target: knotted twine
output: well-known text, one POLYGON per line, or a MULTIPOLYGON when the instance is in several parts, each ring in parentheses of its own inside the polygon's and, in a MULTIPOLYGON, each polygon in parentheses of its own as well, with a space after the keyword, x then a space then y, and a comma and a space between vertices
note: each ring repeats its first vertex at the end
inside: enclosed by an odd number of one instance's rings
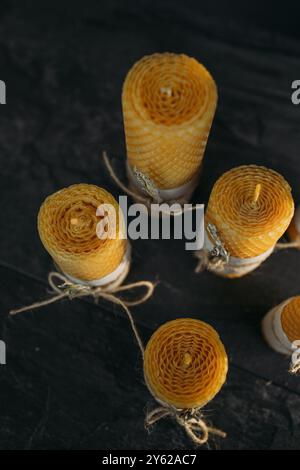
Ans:
MULTIPOLYGON (((230 254, 224 245, 219 236, 216 226, 210 223, 207 226, 207 230, 211 238, 213 243, 213 247, 211 250, 203 249, 195 252, 195 256, 198 260, 197 267, 196 265, 195 272, 198 273, 202 272, 206 269, 211 269, 219 271, 222 271, 225 267, 230 265, 230 254)), ((300 248, 300 241, 298 242, 293 242, 277 243, 274 248, 274 252, 279 251, 285 249, 296 248, 300 248)), ((244 266, 242 264, 236 267, 236 273, 242 274, 244 266)), ((253 265, 257 265, 257 268, 263 261, 263 260, 259 262, 255 262, 254 260, 253 265)), ((248 269, 250 265, 248 263, 247 267, 248 269)))
POLYGON ((127 315, 131 326, 139 345, 140 349, 143 350, 143 345, 140 337, 137 331, 134 320, 128 307, 142 304, 152 296, 155 286, 151 281, 139 281, 119 286, 114 282, 105 286, 98 286, 96 287, 72 283, 64 274, 54 271, 49 273, 48 278, 48 282, 52 290, 52 297, 48 299, 36 302, 30 305, 15 309, 10 310, 9 315, 15 315, 27 311, 43 307, 49 305, 65 298, 72 300, 76 298, 81 298, 90 296, 94 298, 95 303, 98 303, 99 299, 103 299, 117 305, 121 306, 127 315), (121 299, 118 295, 118 293, 131 291, 138 288, 142 288, 146 288, 145 294, 133 300, 127 300, 121 299))
POLYGON ((228 361, 225 349, 216 331, 209 325, 201 321, 189 318, 181 318, 163 324, 151 337, 146 347, 144 359, 144 380, 149 390, 160 406, 147 414, 146 421, 146 428, 163 418, 170 417, 182 426, 195 444, 201 445, 207 442, 210 433, 224 438, 227 436, 224 432, 209 426, 204 418, 203 411, 205 406, 218 392, 224 384, 228 368, 228 361))
MULTIPOLYGON (((152 282, 146 281, 141 281, 119 286, 92 287, 73 283, 63 274, 55 271, 49 273, 48 277, 48 281, 53 293, 51 298, 33 303, 33 304, 16 309, 10 310, 9 315, 15 315, 27 311, 43 307, 56 302, 64 298, 72 299, 92 296, 97 303, 101 299, 109 301, 122 307, 126 313, 143 359, 145 350, 141 337, 138 331, 134 320, 128 307, 138 305, 144 302, 151 297, 155 286, 152 282), (146 293, 142 296, 134 300, 124 300, 117 296, 119 293, 128 291, 142 287, 146 287, 146 293)), ((173 417, 185 430, 187 434, 195 444, 200 445, 205 444, 208 440, 210 433, 225 438, 226 434, 220 430, 207 426, 199 409, 195 409, 179 410, 163 403, 163 405, 153 410, 146 415, 145 422, 145 427, 148 428, 159 420, 168 416, 173 417)))
MULTIPOLYGON (((216 270, 221 272, 230 262, 230 254, 220 239, 217 229, 214 224, 208 224, 207 229, 213 241, 213 247, 211 250, 203 249, 195 252, 195 256, 198 260, 195 270, 195 274, 202 272, 206 269, 216 270)), ((144 204, 150 209, 151 204, 160 202, 158 194, 158 190, 151 179, 135 168, 134 171, 135 176, 141 190, 146 195, 144 196, 132 190, 122 183, 115 172, 111 164, 106 151, 103 151, 102 155, 106 167, 112 179, 118 187, 128 195, 144 204)), ((281 243, 277 243, 275 246, 275 251, 292 248, 300 248, 300 240, 299 242, 281 243)), ((176 203, 182 205, 183 205, 187 202, 185 198, 181 198, 173 201, 168 201, 170 205, 176 203)), ((242 265, 236 268, 236 272, 241 274, 244 267, 242 265)), ((174 214, 183 213, 185 210, 174 211, 174 214)), ((259 262, 256 261, 252 264, 259 266, 263 261, 259 262)), ((165 213, 163 209, 161 213, 165 213)), ((249 268, 249 263, 246 267, 249 268)))
MULTIPOLYGON (((151 208, 151 204, 155 203, 158 204, 162 202, 162 201, 159 195, 159 191, 152 180, 148 176, 144 174, 135 167, 133 168, 133 172, 137 183, 139 188, 144 195, 142 195, 123 184, 117 175, 113 168, 107 155, 106 151, 102 151, 102 156, 106 167, 110 176, 117 186, 128 195, 142 203, 149 209, 151 208)), ((188 202, 187 197, 181 196, 183 197, 168 201, 169 204, 178 204, 183 205, 188 202)), ((178 211, 174 212, 177 213, 178 211)))
MULTIPOLYGON (((226 439, 226 433, 213 427, 208 426, 204 419, 200 409, 187 409, 181 410, 171 406, 167 403, 163 403, 149 390, 153 397, 161 405, 146 414, 145 425, 147 429, 165 417, 170 417, 176 420, 177 423, 184 428, 190 439, 197 445, 203 445, 209 440, 209 434, 217 435, 226 439)), ((149 178, 135 168, 134 173, 137 181, 142 192, 144 192, 145 196, 133 191, 123 184, 116 174, 105 151, 103 151, 102 156, 107 169, 112 179, 120 189, 133 198, 143 203, 150 209, 152 203, 160 203, 157 189, 150 178, 149 178)), ((143 358, 144 356, 144 347, 137 331, 134 331, 143 358)), ((171 204, 177 203, 183 205, 188 201, 184 198, 168 201, 171 204)), ((175 215, 179 212, 185 212, 183 211, 175 211, 175 215)))
MULTIPOLYGON (((54 271, 49 273, 48 278, 48 282, 52 290, 53 294, 51 298, 33 303, 33 304, 16 309, 10 310, 9 314, 14 315, 31 310, 40 308, 49 305, 65 298, 72 300, 76 298, 81 298, 89 296, 93 297, 97 304, 100 298, 121 306, 126 313, 143 359, 145 350, 142 340, 137 328, 129 307, 139 305, 147 300, 152 296, 155 285, 151 282, 147 281, 140 281, 116 287, 115 282, 108 286, 95 287, 77 284, 70 281, 64 274, 54 271), (140 297, 134 300, 125 300, 120 298, 117 294, 141 287, 146 287, 146 293, 140 297)), ((167 404, 162 404, 154 395, 153 397, 161 406, 146 414, 145 425, 147 429, 161 419, 169 416, 175 419, 178 424, 184 428, 188 436, 195 444, 200 445, 205 444, 208 440, 210 433, 225 438, 227 434, 213 427, 209 427, 204 420, 200 409, 193 409, 179 410, 167 404)))
POLYGON ((164 405, 156 408, 147 414, 145 421, 146 429, 165 417, 170 417, 176 420, 177 423, 184 428, 188 436, 195 444, 200 445, 206 444, 209 438, 209 434, 213 434, 226 439, 226 433, 213 427, 208 426, 203 417, 203 415, 199 409, 179 410, 168 405, 164 405))

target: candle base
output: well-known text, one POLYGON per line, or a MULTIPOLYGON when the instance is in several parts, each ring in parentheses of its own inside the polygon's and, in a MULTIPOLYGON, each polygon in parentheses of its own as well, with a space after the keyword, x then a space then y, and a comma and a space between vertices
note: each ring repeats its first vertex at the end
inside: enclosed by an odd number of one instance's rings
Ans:
MULTIPOLYGON (((186 183, 185 184, 175 188, 165 189, 160 189, 155 187, 155 191, 157 195, 157 201, 152 197, 153 201, 151 201, 150 193, 148 196, 150 201, 154 203, 178 203, 182 205, 189 202, 198 184, 202 167, 201 167, 197 173, 193 176, 191 180, 186 183)), ((142 196, 147 197, 147 192, 142 189, 137 179, 133 170, 127 160, 126 169, 129 183, 129 187, 132 191, 137 193, 142 196)), ((135 202, 140 202, 137 198, 135 202)))
POLYGON ((123 259, 120 264, 113 272, 102 278, 94 280, 87 281, 76 278, 61 270, 59 266, 55 265, 72 283, 92 287, 106 287, 111 286, 112 288, 116 288, 122 284, 126 278, 130 270, 131 260, 131 246, 128 241, 127 249, 123 259))
POLYGON ((266 314, 262 321, 261 326, 262 334, 268 346, 277 352, 286 355, 291 355, 293 351, 291 344, 289 340, 283 330, 281 322, 281 315, 284 308, 290 300, 289 298, 288 300, 279 305, 275 307, 266 314))
MULTIPOLYGON (((272 253, 275 247, 271 247, 270 249, 263 253, 255 257, 249 258, 240 258, 229 256, 227 263, 214 264, 213 262, 208 262, 207 269, 211 272, 221 277, 233 279, 242 277, 257 269, 272 253)), ((211 241, 206 230, 205 234, 204 249, 209 254, 215 247, 211 241)))

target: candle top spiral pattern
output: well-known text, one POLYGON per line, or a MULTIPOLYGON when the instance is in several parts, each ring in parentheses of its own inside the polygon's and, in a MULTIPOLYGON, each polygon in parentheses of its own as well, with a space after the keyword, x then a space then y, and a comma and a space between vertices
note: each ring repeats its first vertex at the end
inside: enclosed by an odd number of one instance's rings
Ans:
POLYGON ((76 184, 59 191, 46 198, 41 207, 38 216, 38 230, 43 245, 58 265, 66 274, 82 280, 90 280, 99 279, 113 272, 121 262, 126 250, 126 240, 119 238, 119 228, 123 222, 119 217, 119 205, 112 195, 103 189, 91 184, 76 184), (108 230, 111 223, 115 223, 116 229, 116 240, 109 236, 101 240, 97 234, 97 225, 103 217, 96 215, 97 208, 104 204, 109 204, 115 211, 116 216, 113 220, 109 211, 104 213, 107 223, 104 229, 108 230))
POLYGON ((152 394, 160 401, 168 404, 178 409, 196 408, 204 406, 208 402, 218 393, 225 381, 228 368, 228 362, 226 352, 217 332, 209 325, 201 321, 188 318, 182 318, 165 323, 152 335, 146 347, 144 361, 144 373, 146 382, 152 394))
POLYGON ((135 109, 139 116, 146 121, 149 120, 155 125, 162 125, 167 127, 186 124, 192 121, 197 121, 207 110, 207 106, 210 95, 210 89, 207 85, 207 80, 212 86, 213 82, 211 76, 204 66, 194 59, 182 54, 163 53, 165 54, 154 54, 143 58, 135 64, 129 73, 124 85, 124 95, 128 94, 131 98, 135 109))
POLYGON ((295 296, 297 297, 292 298, 283 309, 281 315, 281 322, 283 330, 292 344, 293 341, 300 340, 300 296, 295 296))
POLYGON ((211 193, 206 212, 206 223, 214 224, 224 245, 232 256, 242 258, 255 257, 265 252, 273 247, 286 230, 289 225, 294 213, 294 204, 289 184, 279 173, 261 166, 251 165, 245 165, 230 170, 222 175, 215 184, 211 193))
POLYGON ((122 100, 128 160, 132 166, 136 165, 140 171, 145 173, 161 188, 169 188, 179 186, 188 181, 200 166, 216 106, 217 100, 217 91, 215 83, 207 69, 196 60, 183 54, 164 53, 145 56, 134 65, 128 73, 123 87, 122 100))

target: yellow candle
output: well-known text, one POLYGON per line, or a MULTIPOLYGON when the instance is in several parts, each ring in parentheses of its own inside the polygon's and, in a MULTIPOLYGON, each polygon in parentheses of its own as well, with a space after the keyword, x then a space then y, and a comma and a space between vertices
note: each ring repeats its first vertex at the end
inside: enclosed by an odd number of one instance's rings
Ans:
POLYGON ((123 220, 120 219, 118 203, 110 193, 105 190, 94 185, 86 184, 76 184, 59 191, 46 198, 41 207, 38 216, 38 230, 42 243, 62 272, 67 275, 82 281, 98 281, 114 273, 118 274, 117 270, 124 260, 127 252, 127 240, 120 238, 123 228, 123 220), (97 234, 97 225, 103 217, 96 215, 97 208, 104 204, 110 204, 115 210, 116 217, 113 221, 110 214, 105 214, 107 225, 106 229, 109 230, 110 223, 116 223, 116 238, 100 238, 97 234), (119 233, 119 226, 122 231, 119 233))
POLYGON ((165 190, 177 188, 190 184, 195 187, 198 177, 217 102, 217 89, 214 81, 207 69, 195 59, 182 54, 162 53, 144 57, 135 64, 129 72, 123 85, 122 101, 128 161, 131 171, 135 168, 150 179, 158 189, 165 190))
POLYGON ((144 375, 148 388, 156 399, 164 404, 180 409, 188 409, 201 408, 211 400, 218 393, 225 381, 228 368, 228 362, 225 349, 217 333, 210 325, 198 320, 187 318, 181 318, 163 324, 152 336, 146 347, 144 359, 144 375))
POLYGON ((291 299, 284 308, 282 312, 281 319, 282 326, 283 330, 287 336, 291 343, 296 340, 300 340, 300 295, 291 299))
POLYGON ((261 166, 250 165, 235 168, 223 174, 216 182, 210 196, 205 216, 206 234, 206 248, 211 250, 216 246, 212 232, 215 229, 222 244, 229 256, 228 262, 224 265, 215 269, 212 262, 210 269, 218 274, 230 277, 239 277, 256 268, 273 250, 276 243, 286 230, 293 216, 294 210, 294 205, 290 186, 279 173, 261 166))
MULTIPOLYGON (((267 342, 272 349, 283 354, 291 355, 296 348, 293 348, 293 341, 300 341, 300 296, 296 296, 286 300, 269 311, 262 321, 262 328, 263 334, 267 342)), ((299 343, 298 348, 300 347, 299 343)))

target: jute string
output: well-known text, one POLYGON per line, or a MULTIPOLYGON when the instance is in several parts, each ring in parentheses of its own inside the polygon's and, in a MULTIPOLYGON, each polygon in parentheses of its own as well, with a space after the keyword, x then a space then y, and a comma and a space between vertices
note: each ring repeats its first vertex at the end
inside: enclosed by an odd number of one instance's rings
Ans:
MULTIPOLYGON (((225 439, 227 433, 207 425, 200 410, 201 409, 193 409, 179 410, 161 402, 158 398, 153 395, 149 389, 154 398, 160 405, 160 406, 147 413, 145 420, 145 427, 148 428, 160 420, 166 417, 173 417, 179 425, 183 427, 191 440, 198 445, 203 445, 209 440, 209 434, 215 434, 225 439)), ((112 179, 118 187, 128 195, 150 207, 153 202, 159 202, 155 200, 155 192, 157 188, 148 187, 149 192, 147 196, 142 196, 136 192, 130 189, 122 183, 116 174, 105 151, 103 151, 103 159, 107 169, 112 179)), ((183 197, 181 200, 172 201, 168 201, 170 204, 175 203, 183 204, 186 202, 183 197)), ((141 348, 142 342, 137 339, 141 349, 142 355, 144 358, 144 347, 141 348)), ((185 212, 185 210, 175 211, 175 214, 185 212)), ((140 178, 145 177, 139 173, 137 176, 140 178)), ((146 180, 145 190, 149 184, 146 180)), ((194 210, 194 207, 187 210, 194 210)))
POLYGON ((296 242, 293 242, 277 243, 275 247, 275 250, 278 251, 283 249, 296 248, 300 248, 300 241, 296 242))
POLYGON ((140 195, 140 194, 131 190, 124 184, 122 182, 118 177, 115 172, 111 164, 106 151, 103 151, 102 154, 103 159, 107 169, 110 176, 117 186, 128 195, 138 200, 148 206, 149 202, 153 202, 152 198, 140 195))
POLYGON ((165 417, 173 417, 179 425, 183 427, 191 440, 198 445, 203 445, 208 441, 210 433, 226 439, 226 433, 213 427, 208 426, 204 419, 200 409, 194 409, 180 410, 171 407, 166 404, 156 408, 146 415, 145 423, 146 429, 165 417))
MULTIPOLYGON (((31 310, 40 308, 56 302, 64 298, 72 299, 92 296, 96 302, 103 299, 121 306, 126 313, 143 359, 145 350, 142 340, 130 311, 128 307, 142 304, 152 296, 155 285, 149 281, 141 281, 119 286, 112 285, 97 287, 88 286, 72 283, 64 274, 54 271, 49 273, 48 277, 48 281, 53 293, 51 298, 44 300, 35 302, 30 305, 16 309, 10 310, 9 314, 14 315, 31 310), (146 293, 134 300, 126 300, 122 299, 117 295, 123 292, 131 291, 138 288, 146 288, 146 293)), ((217 429, 209 427, 205 422, 199 409, 176 410, 166 404, 155 409, 147 414, 145 420, 145 425, 147 428, 163 418, 169 416, 174 417, 178 423, 183 427, 188 435, 194 443, 201 445, 207 442, 210 433, 223 437, 227 437, 225 433, 217 429)))
MULTIPOLYGON (((196 274, 202 272, 206 269, 218 270, 222 271, 225 267, 230 265, 230 253, 226 249, 219 236, 216 227, 212 224, 208 224, 207 229, 213 242, 213 247, 211 251, 204 249, 195 252, 195 256, 198 260, 195 270, 196 274)), ((279 242, 275 245, 274 252, 286 249, 296 248, 300 248, 300 241, 298 242, 291 242, 279 243, 279 242)), ((241 265, 234 268, 237 273, 242 273, 245 267, 241 263, 241 265)), ((253 265, 259 266, 263 261, 259 262, 254 262, 253 265)), ((246 266, 249 267, 249 264, 246 266)))
MULTIPOLYGON (((119 178, 113 168, 111 164, 106 151, 102 151, 102 155, 105 165, 110 176, 115 183, 122 191, 128 195, 144 204, 149 208, 152 206, 150 204, 162 202, 158 200, 156 195, 158 191, 153 182, 145 175, 138 171, 136 171, 136 175, 137 179, 141 183, 141 191, 148 195, 143 196, 137 192, 132 190, 125 185, 119 178)), ((168 201, 170 205, 176 203, 182 205, 188 201, 183 197, 168 201)), ((175 213, 182 212, 180 211, 176 211, 175 213)))
POLYGON ((31 310, 40 308, 56 302, 64 298, 72 299, 90 296, 94 298, 95 302, 99 302, 99 299, 103 299, 115 304, 121 306, 127 315, 143 357, 144 355, 144 347, 140 336, 138 332, 133 318, 128 307, 142 304, 152 296, 155 286, 151 281, 140 281, 124 285, 116 286, 114 282, 106 286, 97 286, 99 287, 88 286, 72 283, 64 274, 54 271, 49 273, 48 278, 48 282, 52 290, 53 295, 48 299, 35 302, 33 304, 16 309, 10 310, 9 314, 14 315, 31 310), (142 295, 134 300, 125 300, 120 298, 118 294, 134 290, 140 288, 146 288, 146 292, 142 295))

